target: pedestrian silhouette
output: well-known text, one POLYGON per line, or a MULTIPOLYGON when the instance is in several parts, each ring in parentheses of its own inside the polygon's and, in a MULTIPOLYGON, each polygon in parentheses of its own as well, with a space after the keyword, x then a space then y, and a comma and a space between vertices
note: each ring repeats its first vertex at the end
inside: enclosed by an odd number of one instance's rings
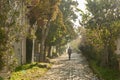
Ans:
POLYGON ((69 47, 67 51, 69 59, 70 61, 71 57, 72 49, 69 47))

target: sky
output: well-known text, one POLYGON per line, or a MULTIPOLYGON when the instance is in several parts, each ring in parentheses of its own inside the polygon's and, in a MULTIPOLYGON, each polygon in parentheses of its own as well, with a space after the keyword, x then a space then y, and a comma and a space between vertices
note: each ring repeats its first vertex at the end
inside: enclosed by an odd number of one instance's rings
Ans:
MULTIPOLYGON (((78 7, 80 9, 83 11, 85 11, 85 7, 86 9, 85 4, 85 0, 75 0, 78 1, 79 4, 78 7)), ((77 21, 75 22, 75 26, 79 26, 79 21, 81 18, 81 16, 79 16, 77 21)))
POLYGON ((84 11, 85 9, 85 0, 77 0, 79 4, 79 6, 78 7, 84 11))

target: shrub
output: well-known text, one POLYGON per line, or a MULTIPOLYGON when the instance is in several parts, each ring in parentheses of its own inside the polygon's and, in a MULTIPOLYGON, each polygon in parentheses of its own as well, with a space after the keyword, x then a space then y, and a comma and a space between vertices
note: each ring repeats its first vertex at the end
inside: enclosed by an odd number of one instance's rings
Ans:
POLYGON ((28 64, 21 66, 18 67, 14 70, 16 71, 11 74, 10 80, 33 80, 38 77, 42 76, 49 68, 50 70, 51 64, 47 63, 31 63, 33 64, 28 64))

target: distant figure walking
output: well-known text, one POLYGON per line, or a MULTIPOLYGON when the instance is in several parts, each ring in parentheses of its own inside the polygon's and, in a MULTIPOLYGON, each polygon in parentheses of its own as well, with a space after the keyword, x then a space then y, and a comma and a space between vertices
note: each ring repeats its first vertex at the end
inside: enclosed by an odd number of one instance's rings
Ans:
POLYGON ((71 57, 72 49, 69 47, 67 51, 69 59, 70 61, 71 57))

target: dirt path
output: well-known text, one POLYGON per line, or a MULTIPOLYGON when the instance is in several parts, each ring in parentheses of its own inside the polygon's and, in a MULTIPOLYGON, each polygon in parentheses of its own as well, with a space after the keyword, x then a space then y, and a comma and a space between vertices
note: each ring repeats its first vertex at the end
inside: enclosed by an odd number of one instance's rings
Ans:
POLYGON ((53 60, 55 63, 52 67, 46 74, 46 75, 38 79, 35 80, 98 80, 92 72, 92 71, 89 67, 87 62, 85 58, 82 54, 72 53, 72 57, 71 60, 68 60, 68 56, 67 54, 63 54, 63 55, 56 59, 53 59, 53 60))

